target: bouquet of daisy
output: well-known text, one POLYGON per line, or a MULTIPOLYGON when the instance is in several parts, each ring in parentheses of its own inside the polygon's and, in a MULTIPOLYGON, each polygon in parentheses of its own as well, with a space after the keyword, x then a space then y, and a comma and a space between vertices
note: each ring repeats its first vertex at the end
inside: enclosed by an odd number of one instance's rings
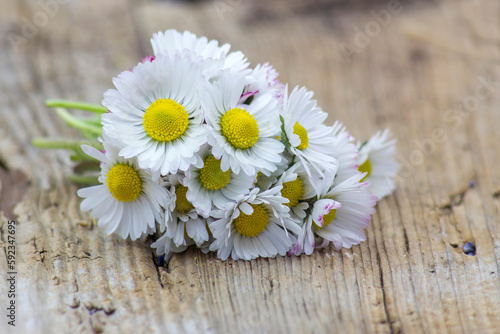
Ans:
MULTIPOLYGON (((251 68, 242 52, 229 52, 231 46, 186 32, 169 31, 153 34, 151 39, 154 55, 145 58, 133 68, 118 75, 113 81, 115 88, 104 93, 103 107, 62 101, 49 102, 68 123, 82 130, 88 141, 86 145, 65 145, 74 150, 76 160, 85 160, 85 154, 99 161, 98 184, 78 191, 78 195, 83 198, 80 209, 88 212, 107 233, 115 233, 124 238, 139 239, 158 232, 162 234, 152 245, 158 255, 168 258, 194 244, 205 252, 214 251, 222 261, 229 258, 250 260, 259 257, 311 254, 315 248, 325 247, 331 242, 337 250, 343 247, 348 248, 365 240, 363 229, 367 228, 377 200, 391 193, 395 189, 394 178, 399 166, 394 159, 395 143, 388 130, 378 133, 363 144, 356 141, 338 121, 332 127, 323 123, 328 116, 317 104, 311 91, 297 87, 291 90, 278 80, 278 73, 268 63, 251 68), (97 116, 88 120, 72 116, 63 108, 73 108, 94 111, 97 116)), ((49 147, 49 141, 37 141, 39 147, 49 147)))

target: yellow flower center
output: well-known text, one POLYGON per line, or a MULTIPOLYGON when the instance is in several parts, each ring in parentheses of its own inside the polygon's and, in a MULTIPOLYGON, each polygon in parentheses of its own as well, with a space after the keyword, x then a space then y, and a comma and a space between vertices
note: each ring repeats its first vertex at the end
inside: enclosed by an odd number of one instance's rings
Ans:
POLYGON ((171 99, 159 99, 155 101, 148 107, 143 116, 143 125, 146 132, 151 138, 161 142, 166 142, 174 140, 178 138, 185 133, 189 123, 188 114, 183 106, 171 99))
POLYGON ((142 181, 137 171, 132 166, 119 164, 112 167, 107 174, 106 180, 109 191, 116 200, 123 202, 128 202, 136 200, 140 195, 142 188, 142 181))
POLYGON ((185 214, 194 209, 194 206, 188 201, 186 197, 186 193, 188 189, 187 187, 180 184, 175 187, 176 201, 176 210, 180 213, 185 214))
POLYGON ((267 210, 263 204, 249 204, 253 207, 253 212, 251 215, 247 215, 240 210, 240 214, 234 221, 237 231, 241 234, 248 237, 253 237, 258 235, 265 230, 269 220, 269 216, 267 210))
POLYGON ((372 170, 372 166, 370 161, 367 157, 367 160, 362 164, 358 167, 358 171, 362 173, 366 172, 367 174, 359 181, 362 182, 371 174, 372 170))
MULTIPOLYGON (((327 227, 336 217, 336 209, 332 209, 329 213, 324 215, 323 218, 323 227, 327 227)), ((317 223, 313 221, 315 225, 319 228, 321 228, 317 223)))
POLYGON ((301 141, 301 143, 296 148, 302 150, 308 147, 308 137, 307 130, 301 125, 297 122, 296 122, 293 128, 294 132, 294 134, 298 135, 301 141))
POLYGON ((200 180, 204 188, 210 190, 219 190, 223 188, 230 182, 231 176, 231 169, 229 169, 225 172, 222 171, 220 165, 220 160, 216 160, 214 156, 210 156, 204 161, 204 165, 200 172, 200 180))
POLYGON ((290 207, 297 205, 304 192, 303 188, 303 184, 301 180, 297 176, 296 180, 284 183, 281 192, 282 197, 289 199, 289 203, 284 204, 290 207))
POLYGON ((253 116, 243 108, 233 108, 224 114, 221 119, 221 130, 223 135, 234 148, 245 149, 252 147, 259 139, 259 128, 257 123, 253 116))

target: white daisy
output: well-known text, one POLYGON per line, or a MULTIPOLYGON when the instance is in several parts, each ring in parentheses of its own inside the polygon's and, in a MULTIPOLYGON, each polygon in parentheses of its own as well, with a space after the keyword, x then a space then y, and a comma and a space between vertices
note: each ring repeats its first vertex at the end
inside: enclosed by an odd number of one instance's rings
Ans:
POLYGON ((126 158, 137 157, 141 168, 150 168, 153 172, 165 175, 169 173, 175 174, 179 170, 185 170, 192 164, 201 166, 202 162, 196 152, 206 141, 205 126, 202 122, 199 100, 199 93, 205 86, 205 81, 199 71, 199 65, 193 61, 190 54, 186 52, 182 54, 177 53, 172 56, 166 55, 158 55, 153 62, 140 63, 132 71, 122 72, 113 82, 118 90, 110 89, 105 93, 103 103, 111 112, 102 115, 103 127, 104 132, 117 137, 124 143, 124 147, 119 153, 126 158))
POLYGON ((318 185, 319 181, 326 173, 329 174, 335 173, 337 166, 337 162, 333 155, 334 151, 333 149, 334 137, 331 132, 331 128, 327 127, 323 123, 327 116, 316 104, 316 100, 312 100, 313 93, 297 86, 288 97, 286 88, 283 106, 283 112, 284 134, 289 144, 287 146, 290 153, 301 161, 309 177, 316 179, 316 182, 311 179, 312 185, 318 185))
POLYGON ((198 38, 195 34, 188 31, 181 33, 172 29, 164 32, 159 32, 154 34, 151 40, 153 50, 155 55, 166 53, 172 55, 176 52, 180 52, 187 50, 193 53, 196 57, 204 60, 209 59, 214 60, 209 65, 204 67, 207 78, 219 74, 223 69, 235 74, 244 76, 250 72, 247 60, 241 51, 233 52, 228 54, 231 46, 227 43, 219 47, 217 40, 209 40, 205 37, 198 38))
POLYGON ((199 152, 200 156, 204 162, 203 168, 199 168, 192 166, 186 171, 186 175, 184 182, 188 189, 186 197, 203 215, 208 216, 214 205, 218 208, 223 208, 224 204, 229 201, 235 201, 239 195, 247 194, 255 181, 255 177, 247 175, 241 172, 239 174, 233 173, 230 167, 227 171, 222 171, 220 159, 216 159, 212 154, 209 146, 205 145, 199 152))
POLYGON ((279 134, 280 125, 278 116, 276 99, 271 94, 265 94, 253 99, 250 104, 242 104, 238 103, 245 84, 245 78, 225 74, 220 80, 209 87, 207 92, 203 97, 202 103, 207 123, 210 127, 208 141, 212 148, 212 153, 217 159, 221 159, 221 167, 223 171, 231 170, 238 174, 241 170, 248 175, 255 175, 259 170, 267 175, 276 170, 278 165, 282 160, 281 152, 285 149, 283 144, 276 138, 279 134))
POLYGON ((90 156, 101 161, 101 173, 99 179, 100 185, 81 189, 77 192, 80 197, 85 198, 81 204, 81 211, 91 211, 91 215, 98 220, 98 225, 103 228, 109 234, 115 232, 125 239, 130 236, 133 241, 148 233, 156 230, 155 220, 160 223, 161 230, 164 230, 162 206, 170 200, 167 191, 157 182, 153 182, 150 172, 146 170, 140 169, 136 159, 126 159, 117 155, 121 147, 111 138, 105 137, 104 146, 105 154, 90 146, 83 145, 82 150, 90 156))
POLYGON ((366 239, 363 230, 368 227, 371 216, 375 211, 376 197, 372 195, 369 189, 369 183, 360 181, 365 175, 361 173, 358 173, 330 190, 318 197, 313 206, 311 213, 307 218, 302 226, 302 230, 298 236, 297 242, 289 253, 298 255, 303 252, 310 255, 315 247, 323 247, 332 242, 338 251, 343 247, 349 248, 353 245, 358 244, 366 239), (323 239, 322 245, 317 246, 316 244, 316 236, 323 239))
POLYGON ((165 221, 166 229, 165 236, 173 240, 175 246, 179 247, 186 244, 186 237, 191 238, 198 246, 209 240, 209 236, 206 217, 209 215, 200 215, 197 210, 193 205, 186 197, 186 193, 188 189, 185 184, 185 179, 183 180, 179 174, 176 175, 169 175, 167 185, 170 195, 173 200, 165 208, 165 221))
POLYGON ((383 132, 379 132, 369 139, 367 143, 363 145, 359 148, 359 171, 367 173, 366 177, 360 181, 368 181, 371 185, 370 191, 380 199, 392 193, 395 189, 394 177, 399 169, 399 165, 394 158, 395 151, 396 139, 390 139, 391 134, 388 128, 383 132))
POLYGON ((228 202, 223 210, 215 210, 212 214, 216 220, 209 224, 211 230, 215 240, 210 246, 210 251, 217 251, 217 256, 224 261, 230 256, 235 260, 239 259, 250 260, 259 257, 274 257, 278 255, 285 255, 295 241, 295 235, 301 231, 298 224, 290 218, 288 207, 283 204, 288 200, 280 196, 281 187, 275 187, 260 193, 260 189, 255 188, 248 195, 240 196, 234 204, 228 202))

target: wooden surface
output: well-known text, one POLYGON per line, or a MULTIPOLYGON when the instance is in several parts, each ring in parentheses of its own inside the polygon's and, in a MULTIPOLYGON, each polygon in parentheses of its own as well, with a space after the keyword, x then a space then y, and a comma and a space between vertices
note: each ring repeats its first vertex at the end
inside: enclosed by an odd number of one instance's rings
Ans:
MULTIPOLYGON (((45 10, 35 1, 0 0, 0 113, 1 247, 5 247, 8 218, 17 221, 17 325, 13 333, 237 333, 500 333, 500 130, 500 2, 491 0, 401 1, 401 11, 393 13, 378 33, 372 11, 388 10, 391 1, 202 1, 187 5, 177 2, 73 0, 59 6, 39 29, 13 46, 8 37, 23 36, 23 25, 45 10), (367 231, 367 242, 339 253, 330 248, 308 256, 221 262, 212 254, 205 255, 195 249, 173 257, 168 269, 155 266, 149 242, 130 242, 102 234, 80 210, 75 186, 64 180, 71 167, 67 153, 41 151, 29 146, 33 137, 77 136, 43 104, 46 98, 67 98, 99 103, 112 78, 152 52, 148 41, 153 32, 170 28, 187 30, 232 44, 234 50, 242 50, 253 64, 271 62, 290 86, 303 85, 315 91, 320 105, 330 114, 329 125, 339 118, 355 136, 364 139, 380 128, 390 127, 398 139, 398 158, 402 163, 395 194, 381 201, 367 231), (365 47, 355 29, 368 27, 373 29, 365 47), (475 257, 464 254, 461 247, 469 241, 478 247, 475 257), (356 52, 346 58, 339 45, 357 46, 356 52), (498 82, 481 88, 483 80, 498 82)), ((0 310, 7 306, 7 291, 4 277, 0 283, 0 310)), ((0 334, 12 331, 1 311, 0 334)), ((0 256, 0 273, 8 271, 3 250, 0 256)))

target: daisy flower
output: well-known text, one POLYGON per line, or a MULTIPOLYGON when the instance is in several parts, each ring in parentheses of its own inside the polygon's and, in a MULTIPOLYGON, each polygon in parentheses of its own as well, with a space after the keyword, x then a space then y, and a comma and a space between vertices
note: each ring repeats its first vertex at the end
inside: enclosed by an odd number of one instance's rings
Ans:
POLYGON ((115 232, 125 239, 129 237, 134 240, 146 234, 156 231, 155 221, 159 222, 162 232, 164 228, 162 207, 170 200, 167 192, 158 182, 154 182, 148 170, 140 169, 136 159, 125 159, 118 155, 120 148, 119 144, 104 135, 105 140, 103 142, 105 154, 90 146, 83 145, 82 149, 85 153, 101 162, 101 171, 99 179, 100 185, 85 188, 78 190, 77 194, 84 199, 81 204, 81 211, 90 211, 92 216, 98 220, 98 225, 104 229, 108 234, 115 232))
POLYGON ((222 171, 221 166, 221 160, 214 157, 208 145, 205 145, 199 153, 204 163, 203 168, 198 168, 192 165, 186 172, 186 176, 183 183, 187 186, 187 192, 186 197, 203 215, 208 216, 214 204, 218 208, 222 208, 226 202, 233 201, 240 195, 247 194, 255 181, 255 177, 247 175, 241 172, 238 174, 234 173, 230 168, 226 171, 222 171))
POLYGON ((337 166, 337 162, 333 155, 334 151, 332 146, 334 141, 334 137, 331 132, 331 129, 322 124, 328 115, 316 105, 316 101, 312 99, 313 93, 297 86, 288 97, 286 88, 283 106, 282 119, 285 138, 288 142, 287 148, 290 153, 301 161, 309 177, 322 178, 326 172, 330 174, 335 173, 337 166))
POLYGON ((165 236, 173 240, 175 247, 186 245, 186 239, 190 238, 199 246, 209 240, 209 234, 207 228, 207 223, 206 218, 208 214, 204 215, 200 215, 197 210, 193 205, 186 197, 186 193, 188 189, 183 183, 183 181, 179 174, 175 175, 169 175, 167 188, 172 199, 165 208, 165 221, 166 229, 165 236))
POLYGON ((325 247, 331 242, 338 251, 343 247, 349 248, 353 245, 357 245, 362 241, 366 240, 363 230, 368 227, 371 216, 375 211, 374 207, 377 199, 369 190, 369 183, 359 181, 364 177, 365 173, 358 173, 320 196, 314 203, 311 213, 304 222, 296 243, 289 254, 299 255, 303 252, 310 256, 315 247, 325 247), (322 244, 318 246, 316 244, 316 236, 323 240, 322 244))
POLYGON ((278 165, 282 160, 281 152, 285 149, 283 145, 277 138, 280 126, 277 109, 277 100, 270 94, 265 94, 253 99, 250 104, 238 104, 239 100, 245 84, 245 78, 225 74, 219 81, 210 86, 203 98, 203 106, 207 123, 210 127, 208 141, 212 148, 212 153, 216 159, 221 159, 222 172, 230 169, 237 174, 241 171, 252 176, 261 171, 267 175, 276 170, 278 165))
POLYGON ((238 75, 244 76, 251 71, 247 69, 249 65, 243 53, 239 51, 228 53, 231 47, 228 43, 218 47, 218 41, 214 40, 209 40, 205 37, 198 38, 195 34, 188 31, 181 33, 172 29, 164 32, 160 32, 153 34, 151 41, 152 47, 155 55, 166 53, 172 56, 176 52, 181 52, 188 49, 194 56, 203 60, 209 59, 214 60, 205 67, 207 77, 211 77, 219 72, 225 70, 238 75))
POLYGON ((395 187, 394 177, 399 169, 399 165, 394 158, 396 141, 395 139, 390 140, 391 134, 388 128, 382 132, 378 132, 363 145, 359 145, 359 172, 366 172, 366 177, 360 181, 368 181, 371 185, 370 191, 380 199, 390 194, 394 191, 395 187))
POLYGON ((103 103, 111 112, 102 115, 103 131, 118 138, 125 145, 119 154, 127 158, 137 157, 139 164, 141 168, 150 168, 153 173, 165 175, 169 173, 175 174, 179 170, 185 171, 190 165, 202 165, 202 161, 196 152, 206 141, 205 126, 202 122, 199 100, 199 92, 204 88, 205 82, 199 71, 199 64, 194 62, 189 53, 170 55, 158 55, 153 62, 140 63, 131 71, 125 71, 113 80, 116 89, 110 89, 104 95, 103 103))
POLYGON ((280 196, 281 187, 275 187, 260 193, 260 189, 255 188, 247 195, 239 196, 236 202, 228 202, 223 210, 214 210, 212 216, 216 219, 209 225, 215 240, 210 246, 210 251, 217 251, 217 256, 224 261, 230 256, 235 260, 239 259, 250 260, 259 257, 274 257, 279 254, 283 256, 291 247, 295 241, 295 235, 301 231, 298 224, 290 218, 288 207, 283 204, 288 200, 280 196))

